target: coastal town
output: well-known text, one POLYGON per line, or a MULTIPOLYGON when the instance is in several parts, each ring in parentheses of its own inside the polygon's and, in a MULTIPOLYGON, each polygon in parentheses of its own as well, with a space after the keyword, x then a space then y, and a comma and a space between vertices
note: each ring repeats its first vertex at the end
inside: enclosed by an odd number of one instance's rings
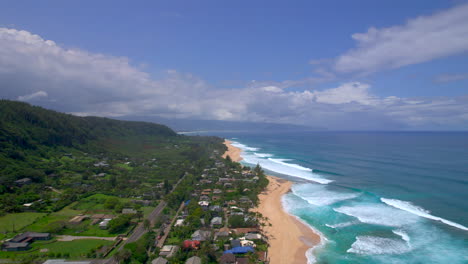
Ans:
MULTIPOLYGON (((256 209, 259 202, 259 194, 264 191, 268 183, 267 177, 259 166, 254 168, 244 167, 230 158, 227 154, 215 149, 198 175, 192 170, 188 169, 176 182, 166 180, 154 185, 151 192, 146 194, 125 198, 102 194, 94 194, 64 207, 56 213, 42 216, 37 209, 44 203, 40 199, 23 205, 24 214, 41 216, 23 228, 18 224, 19 232, 14 229, 3 234, 1 258, 7 258, 24 263, 151 263, 270 263, 268 250, 269 236, 264 230, 269 224, 268 220, 256 209), (71 247, 85 247, 75 251, 67 249, 67 243, 71 247), (52 219, 61 219, 50 224, 52 219)), ((91 164, 96 172, 91 180, 101 182, 110 180, 108 175, 109 169, 117 165, 129 168, 133 162, 106 157, 91 164)), ((14 182, 18 188, 27 188, 34 182, 29 178, 23 178, 14 182)), ((151 167, 159 163, 156 159, 145 160, 144 165, 151 167)), ((49 185, 50 192, 60 195, 62 191, 49 185)), ((75 159, 72 154, 65 154, 65 159, 75 159)))

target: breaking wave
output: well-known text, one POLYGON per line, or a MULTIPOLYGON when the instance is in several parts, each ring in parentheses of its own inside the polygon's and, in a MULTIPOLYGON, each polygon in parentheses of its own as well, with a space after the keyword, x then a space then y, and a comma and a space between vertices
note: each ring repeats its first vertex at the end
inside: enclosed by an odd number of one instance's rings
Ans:
POLYGON ((400 240, 389 238, 378 237, 372 236, 358 236, 355 241, 347 251, 349 253, 353 253, 365 255, 370 255, 393 254, 400 254, 405 253, 411 251, 410 246, 406 243, 400 240))
POLYGON ((307 201, 310 204, 318 206, 324 206, 329 205, 345 200, 353 199, 359 196, 361 193, 354 193, 338 192, 329 190, 325 187, 320 185, 310 184, 295 184, 292 188, 292 192, 296 195, 307 201))
POLYGON ((286 159, 272 158, 274 154, 254 152, 259 150, 259 148, 250 147, 241 143, 237 142, 231 142, 232 145, 239 148, 243 150, 241 154, 244 162, 255 165, 260 164, 263 168, 267 170, 285 175, 296 177, 316 182, 322 184, 327 184, 333 181, 332 180, 326 179, 315 173, 310 168, 304 167, 298 164, 287 162, 292 160, 286 159))
POLYGON ((418 216, 433 220, 442 222, 443 223, 463 230, 468 231, 468 228, 462 225, 445 219, 440 217, 434 216, 430 214, 430 211, 424 209, 409 202, 400 200, 394 199, 381 198, 380 200, 384 203, 388 205, 418 216))
POLYGON ((337 208, 332 209, 337 212, 351 216, 357 218, 361 222, 369 224, 398 227, 405 225, 414 223, 418 221, 418 217, 403 211, 381 204, 367 204, 363 205, 349 206, 344 206, 337 208))

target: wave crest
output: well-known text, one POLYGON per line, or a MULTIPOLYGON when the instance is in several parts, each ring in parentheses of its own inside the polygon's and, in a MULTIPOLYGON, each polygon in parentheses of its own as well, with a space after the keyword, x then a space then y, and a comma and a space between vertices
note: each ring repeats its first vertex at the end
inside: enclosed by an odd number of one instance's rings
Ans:
POLYGON ((462 225, 448 220, 440 217, 435 216, 430 214, 430 211, 424 209, 411 203, 412 202, 403 201, 395 199, 381 198, 380 199, 381 201, 386 204, 393 207, 410 213, 418 216, 433 220, 442 222, 443 223, 463 230, 468 231, 468 228, 462 225))

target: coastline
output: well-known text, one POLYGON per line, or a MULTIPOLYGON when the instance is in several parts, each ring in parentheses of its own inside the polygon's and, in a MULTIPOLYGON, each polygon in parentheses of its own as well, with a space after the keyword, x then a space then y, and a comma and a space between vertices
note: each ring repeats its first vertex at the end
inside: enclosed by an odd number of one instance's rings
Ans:
MULTIPOLYGON (((310 227, 300 221, 295 217, 289 214, 284 210, 282 202, 282 196, 290 191, 293 182, 268 175, 269 184, 264 192, 259 195, 260 203, 256 210, 264 216, 268 218, 268 222, 272 225, 262 228, 269 238, 269 248, 268 253, 271 264, 298 263, 309 263, 306 254, 308 250, 320 244, 321 239, 320 235, 316 234, 310 227)), ((229 148, 223 155, 223 157, 230 156, 233 161, 238 161, 242 160, 241 154, 241 150, 231 145, 232 141, 225 140, 224 144, 229 148)))

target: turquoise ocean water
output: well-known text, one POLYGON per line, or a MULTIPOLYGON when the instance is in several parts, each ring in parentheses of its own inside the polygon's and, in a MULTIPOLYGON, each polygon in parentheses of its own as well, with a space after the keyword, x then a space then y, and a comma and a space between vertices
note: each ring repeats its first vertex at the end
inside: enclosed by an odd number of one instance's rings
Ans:
POLYGON ((300 218, 322 234, 324 243, 308 252, 309 261, 319 263, 468 263, 468 133, 464 132, 312 132, 262 133, 213 133, 234 141, 234 145, 242 149, 243 163, 251 166, 259 163, 268 173, 295 181, 291 192, 283 197, 283 203, 288 212, 300 218))

